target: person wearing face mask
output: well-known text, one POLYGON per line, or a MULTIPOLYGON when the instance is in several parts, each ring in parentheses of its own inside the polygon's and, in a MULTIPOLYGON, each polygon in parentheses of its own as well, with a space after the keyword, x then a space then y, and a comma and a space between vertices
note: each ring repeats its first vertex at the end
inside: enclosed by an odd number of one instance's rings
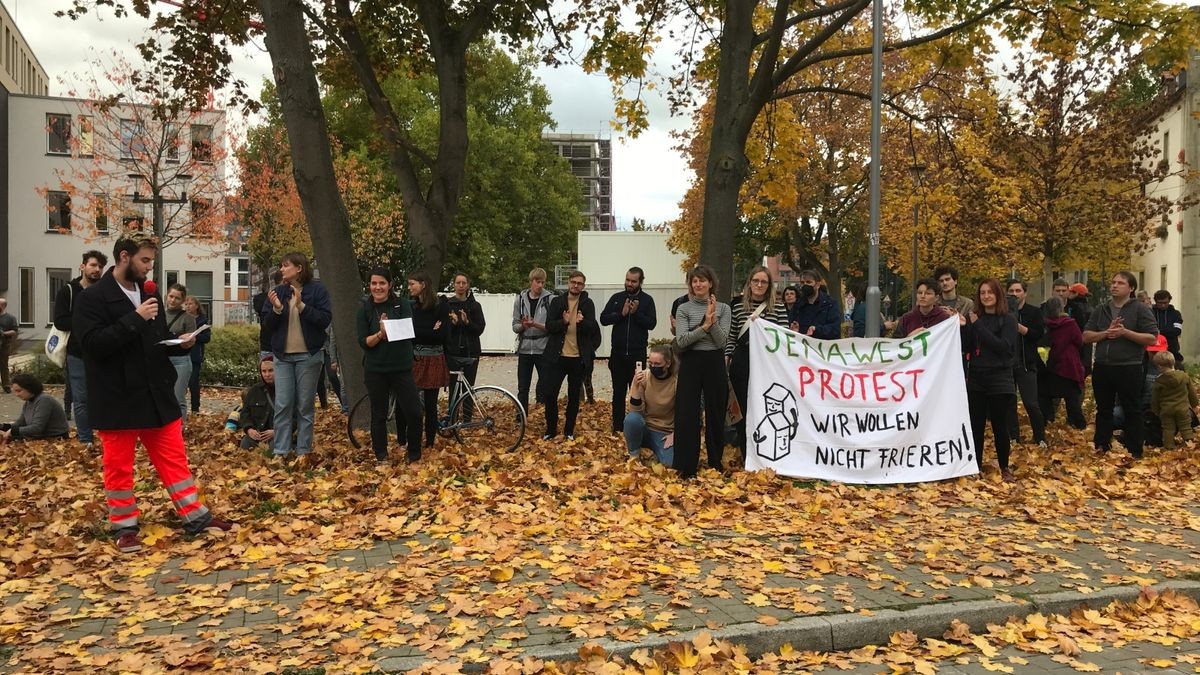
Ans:
POLYGON ((661 464, 669 467, 674 463, 674 425, 677 379, 671 348, 665 345, 657 345, 651 348, 646 369, 637 367, 630 389, 629 403, 630 411, 624 419, 623 431, 627 447, 632 457, 637 457, 643 447, 650 449, 661 464))
POLYGON ((799 276, 799 300, 788 318, 792 330, 818 339, 829 340, 841 338, 841 315, 834 300, 819 286, 821 278, 818 272, 810 269, 802 271, 799 276))
MULTIPOLYGON (((177 338, 182 335, 194 333, 197 329, 196 318, 187 312, 184 305, 187 294, 186 287, 181 284, 171 284, 166 297, 166 314, 167 330, 171 338, 177 338)), ((186 420, 188 408, 187 401, 188 386, 191 376, 193 365, 190 349, 189 353, 179 356, 170 356, 169 358, 177 373, 174 389, 176 397, 179 402, 183 419, 186 420)))

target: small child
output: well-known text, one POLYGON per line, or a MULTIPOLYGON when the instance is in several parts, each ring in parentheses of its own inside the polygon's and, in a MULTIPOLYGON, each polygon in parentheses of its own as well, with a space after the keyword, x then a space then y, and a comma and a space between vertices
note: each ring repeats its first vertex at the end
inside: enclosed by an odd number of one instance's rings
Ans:
POLYGON ((1151 400, 1151 411, 1155 413, 1161 421, 1163 437, 1163 446, 1166 450, 1175 448, 1175 435, 1177 430, 1189 448, 1194 435, 1191 425, 1190 409, 1200 407, 1195 387, 1186 372, 1175 370, 1174 356, 1169 352, 1164 351, 1154 354, 1152 362, 1160 374, 1154 385, 1151 400))

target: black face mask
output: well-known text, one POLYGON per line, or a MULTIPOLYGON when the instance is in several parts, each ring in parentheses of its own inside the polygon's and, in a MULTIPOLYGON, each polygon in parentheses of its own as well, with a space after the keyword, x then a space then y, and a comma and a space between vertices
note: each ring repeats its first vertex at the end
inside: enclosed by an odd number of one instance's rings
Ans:
POLYGON ((799 292, 801 297, 806 300, 810 300, 816 293, 815 287, 806 285, 800 285, 799 292))
POLYGON ((648 368, 650 372, 655 378, 660 379, 665 379, 668 375, 666 366, 653 366, 653 365, 648 368))

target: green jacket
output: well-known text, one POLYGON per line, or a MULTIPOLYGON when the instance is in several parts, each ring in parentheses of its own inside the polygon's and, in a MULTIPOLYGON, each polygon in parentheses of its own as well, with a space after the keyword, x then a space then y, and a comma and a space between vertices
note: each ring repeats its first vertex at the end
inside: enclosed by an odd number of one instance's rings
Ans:
POLYGON ((1187 373, 1183 371, 1175 370, 1160 374, 1153 385, 1151 399, 1151 411, 1157 415, 1161 415, 1163 411, 1170 413, 1185 412, 1190 408, 1200 405, 1195 387, 1187 373))
POLYGON ((409 339, 392 342, 385 341, 369 348, 365 339, 379 330, 380 315, 386 315, 387 319, 413 318, 412 308, 408 300, 392 297, 379 305, 367 296, 360 307, 357 316, 357 331, 358 341, 364 353, 363 364, 365 372, 398 372, 411 370, 413 363, 413 340, 409 339))

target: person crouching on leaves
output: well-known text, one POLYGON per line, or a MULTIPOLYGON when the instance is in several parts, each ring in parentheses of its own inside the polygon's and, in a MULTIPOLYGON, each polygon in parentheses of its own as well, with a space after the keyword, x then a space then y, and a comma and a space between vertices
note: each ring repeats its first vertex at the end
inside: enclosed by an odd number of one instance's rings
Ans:
POLYGON ((638 457, 641 448, 650 448, 660 463, 669 467, 673 465, 674 451, 674 425, 677 379, 671 347, 664 345, 656 345, 650 349, 647 369, 642 369, 638 365, 630 387, 629 411, 624 420, 624 437, 631 456, 638 457))
POLYGON ((1162 428, 1163 449, 1172 449, 1176 448, 1175 435, 1179 434, 1187 447, 1192 448, 1194 435, 1191 423, 1191 413, 1200 406, 1195 387, 1186 371, 1176 370, 1175 356, 1168 351, 1162 351, 1155 354, 1152 359, 1153 364, 1160 373, 1153 386, 1150 409, 1153 413, 1159 417, 1162 428))
POLYGON ((244 431, 239 447, 246 449, 257 447, 259 443, 272 444, 274 437, 273 423, 274 419, 275 384, 274 361, 273 355, 268 354, 259 361, 258 368, 260 381, 243 391, 237 429, 244 431))

